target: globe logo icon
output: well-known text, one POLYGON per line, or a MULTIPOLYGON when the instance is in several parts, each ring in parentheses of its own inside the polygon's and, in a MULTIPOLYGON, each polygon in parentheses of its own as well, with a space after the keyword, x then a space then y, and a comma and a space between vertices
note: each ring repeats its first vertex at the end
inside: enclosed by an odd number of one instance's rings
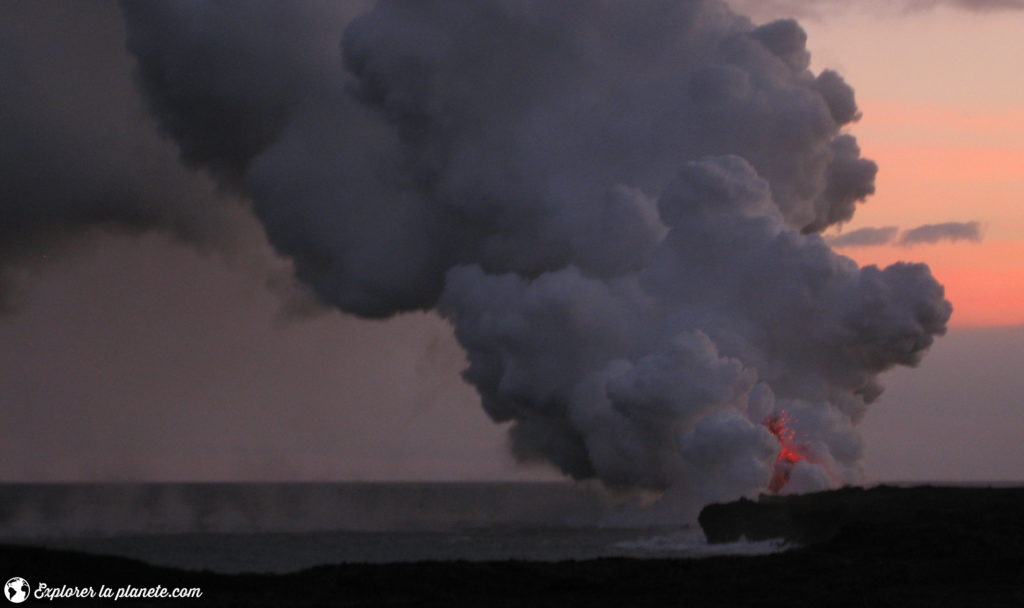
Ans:
POLYGON ((13 577, 6 582, 4 589, 4 595, 11 603, 22 603, 28 599, 30 591, 30 587, 28 583, 25 579, 18 577, 13 577))

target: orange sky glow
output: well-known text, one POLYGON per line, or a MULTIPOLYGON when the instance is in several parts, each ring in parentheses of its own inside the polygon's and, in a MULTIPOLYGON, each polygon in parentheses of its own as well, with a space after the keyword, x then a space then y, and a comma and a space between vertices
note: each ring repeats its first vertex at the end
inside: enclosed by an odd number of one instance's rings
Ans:
POLYGON ((982 14, 937 10, 930 13, 887 18, 883 36, 878 21, 854 13, 837 16, 825 22, 805 22, 817 69, 836 68, 853 84, 864 117, 849 130, 857 137, 865 156, 878 162, 877 193, 861 206, 851 222, 826 234, 834 235, 866 227, 896 226, 903 230, 926 224, 978 221, 982 229, 982 242, 947 242, 909 247, 893 245, 843 248, 838 251, 862 264, 887 265, 897 261, 925 262, 946 288, 946 296, 955 304, 951 327, 986 327, 1024 324, 1024 87, 1009 66, 1024 55, 1024 11, 982 14))
POLYGON ((910 248, 895 245, 845 248, 840 252, 864 264, 887 265, 897 261, 921 261, 929 264, 955 306, 952 326, 991 326, 1024 324, 1024 110, 985 114, 938 107, 918 107, 868 100, 860 102, 866 117, 854 130, 867 154, 880 164, 876 195, 860 208, 853 222, 841 228, 841 232, 868 226, 898 226, 904 229, 927 223, 950 221, 981 221, 983 237, 982 243, 950 242, 910 248))

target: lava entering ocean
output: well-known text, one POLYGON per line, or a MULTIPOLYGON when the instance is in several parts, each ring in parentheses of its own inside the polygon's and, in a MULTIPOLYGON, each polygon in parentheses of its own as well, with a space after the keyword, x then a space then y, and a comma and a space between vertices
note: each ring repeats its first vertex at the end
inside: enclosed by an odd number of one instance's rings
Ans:
POLYGON ((780 449, 774 464, 772 476, 767 489, 773 493, 777 493, 788 483, 794 465, 798 462, 807 459, 804 446, 795 442, 795 431, 789 427, 790 418, 787 412, 783 410, 764 419, 761 423, 769 430, 779 443, 780 449))

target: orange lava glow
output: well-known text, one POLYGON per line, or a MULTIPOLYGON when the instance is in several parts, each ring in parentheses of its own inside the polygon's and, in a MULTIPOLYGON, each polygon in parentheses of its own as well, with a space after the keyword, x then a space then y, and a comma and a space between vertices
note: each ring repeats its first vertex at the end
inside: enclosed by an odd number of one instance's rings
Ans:
POLYGON ((784 487, 789 480, 793 466, 798 462, 806 459, 802 445, 795 443, 795 431, 789 428, 789 416, 784 410, 767 417, 762 423, 769 430, 779 443, 780 449, 775 461, 772 475, 768 487, 770 492, 777 493, 784 487))

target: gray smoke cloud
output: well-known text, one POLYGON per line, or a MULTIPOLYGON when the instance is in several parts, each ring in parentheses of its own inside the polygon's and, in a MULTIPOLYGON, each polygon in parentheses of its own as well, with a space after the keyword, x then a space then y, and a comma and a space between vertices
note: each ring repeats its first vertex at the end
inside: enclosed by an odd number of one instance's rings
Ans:
POLYGON ((950 222, 920 226, 906 231, 900 237, 899 244, 906 246, 911 246, 919 244, 929 244, 944 241, 961 241, 980 242, 982 237, 980 224, 976 221, 968 222, 950 222))
POLYGON ((311 71, 306 56, 280 41, 289 31, 279 23, 300 19, 292 8, 268 3, 258 10, 227 4, 123 5, 130 25, 128 47, 138 58, 140 80, 164 130, 180 141, 184 159, 244 185, 277 250, 296 260, 299 276, 313 285, 324 300, 366 316, 386 316, 403 310, 432 307, 442 291, 445 271, 458 264, 479 263, 491 273, 518 272, 530 276, 574 262, 587 272, 613 274, 641 266, 657 232, 639 199, 657 195, 683 161, 713 153, 742 155, 773 183, 774 198, 790 227, 814 232, 852 216, 854 204, 872 192, 876 165, 860 157, 854 139, 837 131, 857 116, 852 90, 835 72, 809 73, 804 31, 792 20, 756 29, 718 3, 658 3, 642 7, 572 3, 562 7, 384 3, 349 27, 344 39, 344 60, 352 79, 334 62, 311 71), (252 134, 236 145, 229 132, 252 134))
POLYGON ((178 240, 208 249, 224 245, 231 237, 230 208, 221 203, 210 182, 177 166, 174 146, 158 137, 135 92, 131 77, 131 58, 120 49, 125 33, 115 4, 85 1, 57 3, 5 2, 0 23, 0 163, 0 312, 17 305, 17 278, 87 240, 87 235, 100 231, 137 233, 154 229, 178 240))
MULTIPOLYGON (((465 373, 492 419, 509 424, 511 449, 522 460, 547 461, 574 478, 598 478, 613 488, 681 491, 701 501, 732 497, 765 489, 778 468, 779 441, 762 422, 786 414, 806 460, 791 468, 788 489, 803 489, 858 479, 861 445, 854 426, 881 391, 877 375, 895 365, 914 365, 944 328, 952 309, 925 265, 862 268, 833 252, 817 233, 852 217, 857 204, 873 192, 876 167, 842 129, 859 117, 853 90, 835 71, 810 72, 805 32, 791 19, 757 27, 719 2, 382 1, 347 24, 364 5, 311 2, 121 3, 138 86, 162 133, 175 141, 182 161, 247 199, 270 241, 322 303, 369 318, 434 308, 452 324, 469 362, 465 373)), ((181 200, 152 204, 163 227, 181 200)), ((122 210, 106 215, 128 225, 122 210)))

